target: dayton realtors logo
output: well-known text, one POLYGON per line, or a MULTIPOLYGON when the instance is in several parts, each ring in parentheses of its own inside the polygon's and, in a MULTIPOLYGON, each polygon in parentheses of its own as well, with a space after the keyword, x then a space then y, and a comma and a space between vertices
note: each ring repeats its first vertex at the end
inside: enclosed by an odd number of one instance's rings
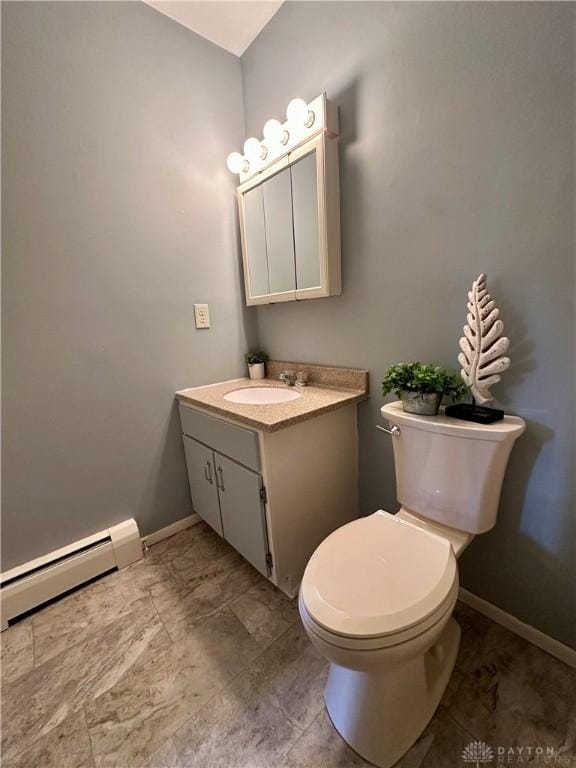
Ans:
POLYGON ((494 756, 492 748, 483 741, 472 741, 464 749, 462 753, 462 760, 467 763, 474 764, 478 768, 483 764, 490 763, 494 760, 494 756))
POLYGON ((576 760, 572 751, 565 747, 558 749, 545 746, 500 746, 493 747, 482 741, 472 741, 466 745, 462 752, 462 761, 478 768, 494 763, 501 765, 514 765, 529 764, 533 766, 540 765, 556 766, 564 768, 576 768, 576 760))

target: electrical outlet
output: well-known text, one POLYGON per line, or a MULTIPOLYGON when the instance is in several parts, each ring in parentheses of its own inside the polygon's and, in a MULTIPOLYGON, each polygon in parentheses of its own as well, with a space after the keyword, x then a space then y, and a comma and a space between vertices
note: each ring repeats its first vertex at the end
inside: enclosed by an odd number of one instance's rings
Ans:
POLYGON ((197 329, 209 329, 210 327, 209 307, 208 304, 194 304, 195 324, 197 329))

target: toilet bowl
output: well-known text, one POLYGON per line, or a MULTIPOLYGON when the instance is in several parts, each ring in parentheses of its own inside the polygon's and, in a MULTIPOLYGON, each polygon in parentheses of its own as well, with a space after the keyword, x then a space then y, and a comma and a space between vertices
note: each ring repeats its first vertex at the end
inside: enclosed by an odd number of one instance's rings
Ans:
POLYGON ((331 664, 325 694, 326 709, 337 731, 358 754, 380 768, 390 768, 414 744, 434 714, 452 673, 459 646, 460 630, 452 615, 458 592, 457 558, 476 534, 489 530, 496 523, 501 487, 512 445, 526 427, 522 419, 509 416, 489 426, 463 422, 444 416, 427 417, 403 413, 401 403, 389 403, 380 410, 392 429, 386 430, 393 441, 399 511, 394 516, 382 510, 339 528, 318 546, 307 565, 300 588, 299 607, 302 622, 313 645, 331 664))
POLYGON ((416 740, 433 715, 451 674, 457 654, 460 632, 451 615, 457 598, 458 578, 455 555, 448 540, 380 510, 372 515, 343 526, 325 540, 311 557, 302 582, 299 599, 299 610, 306 631, 313 645, 331 664, 325 695, 326 706, 334 726, 355 751, 374 764, 385 768, 394 764, 416 740))

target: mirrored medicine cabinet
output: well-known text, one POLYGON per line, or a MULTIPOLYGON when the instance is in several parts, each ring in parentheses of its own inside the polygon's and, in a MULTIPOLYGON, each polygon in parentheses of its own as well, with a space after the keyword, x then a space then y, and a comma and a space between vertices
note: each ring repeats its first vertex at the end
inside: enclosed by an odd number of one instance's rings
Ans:
POLYGON ((341 294, 341 286, 338 147, 337 137, 324 130, 298 146, 242 184, 237 188, 242 243, 246 304, 253 305, 324 297, 341 294))

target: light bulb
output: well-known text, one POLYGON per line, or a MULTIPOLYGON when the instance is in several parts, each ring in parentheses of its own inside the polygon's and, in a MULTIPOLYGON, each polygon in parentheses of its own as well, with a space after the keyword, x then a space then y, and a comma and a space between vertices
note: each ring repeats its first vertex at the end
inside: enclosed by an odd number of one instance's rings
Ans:
POLYGON ((295 98, 288 105, 286 114, 289 121, 295 124, 302 124, 309 128, 313 124, 315 116, 313 111, 309 110, 306 102, 300 98, 295 98))
POLYGON ((230 172, 237 174, 248 169, 248 163, 239 152, 233 152, 228 156, 227 161, 227 166, 230 172))
POLYGON ((278 120, 274 119, 269 119, 264 126, 263 133, 266 140, 272 144, 286 144, 289 137, 288 131, 286 131, 278 120))
POLYGON ((265 159, 267 152, 266 147, 262 145, 258 139, 254 138, 248 138, 244 144, 244 153, 250 160, 255 161, 265 159))

